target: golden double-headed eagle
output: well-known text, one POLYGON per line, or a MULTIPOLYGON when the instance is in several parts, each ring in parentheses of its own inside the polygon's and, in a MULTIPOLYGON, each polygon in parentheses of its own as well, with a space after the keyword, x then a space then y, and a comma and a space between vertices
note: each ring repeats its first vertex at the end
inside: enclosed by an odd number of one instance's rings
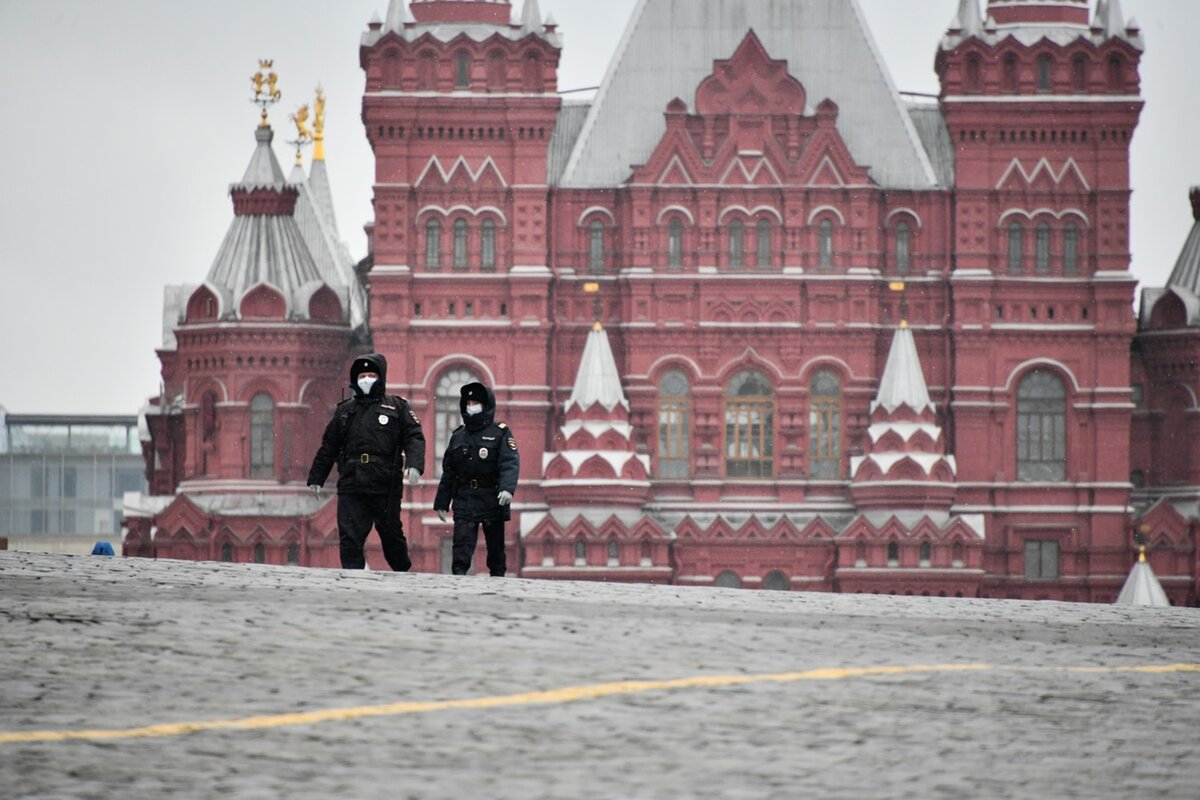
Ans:
POLYGON ((255 102, 261 102, 265 100, 276 103, 281 97, 281 91, 277 88, 278 76, 272 69, 273 60, 259 60, 260 70, 250 77, 255 93, 255 102))

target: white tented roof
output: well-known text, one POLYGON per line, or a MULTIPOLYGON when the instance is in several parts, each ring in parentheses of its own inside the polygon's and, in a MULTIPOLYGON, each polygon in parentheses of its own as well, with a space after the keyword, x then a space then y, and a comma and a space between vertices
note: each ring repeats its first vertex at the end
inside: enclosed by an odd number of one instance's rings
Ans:
POLYGON ((896 330, 874 405, 886 408, 889 413, 906 404, 915 411, 920 412, 926 409, 933 409, 912 332, 906 325, 896 330))
POLYGON ((811 109, 827 97, 840 106, 838 129, 857 162, 871 169, 871 176, 885 188, 925 189, 937 185, 935 173, 868 29, 856 0, 639 0, 568 163, 561 185, 569 187, 602 187, 619 185, 629 178, 631 166, 646 163, 665 130, 664 110, 676 96, 693 108, 696 89, 714 70, 714 61, 729 59, 750 31, 756 34, 771 58, 787 60, 789 72, 804 85, 811 109))
POLYGON ((1132 569, 1125 583, 1114 604, 1121 605, 1161 607, 1170 606, 1170 602, 1148 562, 1138 561, 1132 569))
POLYGON ((618 371, 606 331, 598 323, 589 334, 571 396, 566 405, 567 410, 575 406, 585 410, 590 408, 598 402, 609 412, 619 405, 628 408, 628 403, 624 395, 618 371))

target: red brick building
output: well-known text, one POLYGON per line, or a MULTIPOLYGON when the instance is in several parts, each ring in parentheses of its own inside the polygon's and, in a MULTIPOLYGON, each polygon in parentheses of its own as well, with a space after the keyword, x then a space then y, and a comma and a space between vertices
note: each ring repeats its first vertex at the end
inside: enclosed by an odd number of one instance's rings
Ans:
MULTIPOLYGON (((233 189, 236 223, 204 287, 182 291, 162 358, 166 396, 148 417, 152 497, 129 527, 126 552, 177 557, 336 564, 336 533, 331 505, 309 507, 302 476, 351 356, 371 347, 390 358, 390 390, 410 398, 432 443, 425 484, 406 491, 404 519, 418 570, 446 569, 450 529, 430 511, 441 448, 457 421, 457 387, 476 378, 495 388, 499 411, 521 441, 523 474, 511 530, 510 569, 523 576, 1111 602, 1135 558, 1134 531, 1148 535, 1152 565, 1174 603, 1195 603, 1199 584, 1200 462, 1193 443, 1200 437, 1200 234, 1194 230, 1167 288, 1144 293, 1140 320, 1131 312, 1129 147, 1140 113, 1141 34, 1113 0, 1093 10, 1085 0, 961 0, 944 39, 929 45, 943 87, 939 98, 906 97, 895 90, 855 2, 843 0, 694 0, 641 0, 595 99, 565 102, 556 90, 562 35, 531 0, 517 13, 506 0, 392 0, 386 19, 371 22, 362 40, 363 122, 377 161, 369 257, 356 272, 336 239, 324 175, 248 177, 233 189), (283 246, 274 272, 237 255, 254 224, 283 246)), ((271 153, 261 137, 254 173, 271 153)))

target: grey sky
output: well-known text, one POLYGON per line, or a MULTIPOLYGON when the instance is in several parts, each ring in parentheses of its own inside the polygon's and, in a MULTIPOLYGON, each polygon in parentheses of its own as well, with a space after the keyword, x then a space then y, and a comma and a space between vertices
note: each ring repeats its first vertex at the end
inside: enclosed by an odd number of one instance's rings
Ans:
MULTIPOLYGON (((204 0, 0 0, 0 182, 0 406, 17 413, 134 413, 158 388, 163 286, 203 281, 233 215, 227 186, 240 178, 253 150, 257 110, 248 102, 251 76, 260 57, 274 58, 284 99, 272 112, 279 160, 290 170, 288 114, 310 98, 318 81, 328 92, 327 159, 341 233, 357 258, 366 253, 362 225, 370 218, 373 163, 359 118, 363 77, 358 65, 358 38, 374 12, 385 13, 388 0, 204 0)), ((1148 46, 1141 71, 1147 106, 1133 145, 1133 273, 1145 285, 1163 285, 1192 223, 1186 189, 1200 182, 1200 149, 1194 144, 1200 112, 1188 75, 1200 19, 1197 0, 1122 0, 1123 9, 1140 23, 1148 46)), ((933 55, 959 0, 859 0, 896 85, 902 90, 937 93, 933 55)), ((566 39, 559 86, 561 90, 599 84, 636 0, 540 0, 543 12, 554 14, 566 39)))

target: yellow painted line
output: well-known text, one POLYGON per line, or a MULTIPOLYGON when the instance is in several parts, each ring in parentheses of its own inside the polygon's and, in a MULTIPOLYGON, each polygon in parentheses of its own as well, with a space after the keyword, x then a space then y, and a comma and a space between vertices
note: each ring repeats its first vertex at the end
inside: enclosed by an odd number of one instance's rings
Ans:
MULTIPOLYGON (((74 740, 101 741, 178 736, 207 731, 248 731, 346 721, 375 717, 409 715, 451 710, 474 710, 533 705, 560 704, 616 696, 661 691, 716 688, 756 684, 843 680, 864 677, 914 674, 1025 670, 977 663, 905 666, 883 666, 856 668, 824 668, 798 672, 752 675, 717 675, 665 680, 628 681, 563 688, 554 690, 460 700, 409 702, 220 720, 169 723, 124 729, 107 729, 12 732, 0 733, 0 744, 55 742, 74 740)), ((1032 668, 1032 672, 1113 673, 1133 672, 1162 674, 1171 673, 1200 672, 1200 663, 1121 667, 1098 667, 1032 668)))

